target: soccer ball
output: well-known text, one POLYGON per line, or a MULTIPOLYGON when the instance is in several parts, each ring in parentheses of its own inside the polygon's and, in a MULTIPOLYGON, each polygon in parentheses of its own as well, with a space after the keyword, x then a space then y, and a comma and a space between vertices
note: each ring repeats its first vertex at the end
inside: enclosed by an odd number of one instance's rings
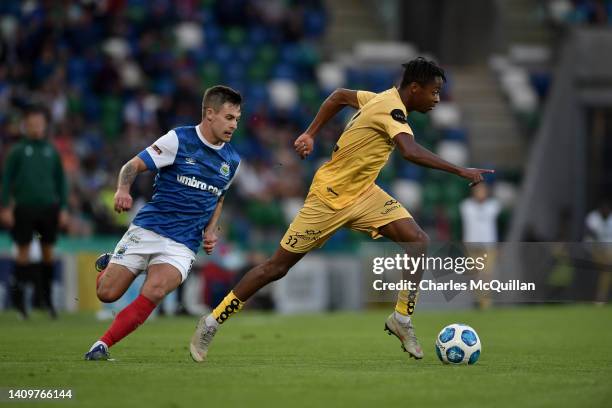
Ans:
POLYGON ((467 364, 471 365, 477 362, 481 353, 481 343, 479 337, 474 329, 467 325, 459 323, 454 323, 443 328, 437 336, 435 344, 436 353, 439 359, 445 364, 467 364))

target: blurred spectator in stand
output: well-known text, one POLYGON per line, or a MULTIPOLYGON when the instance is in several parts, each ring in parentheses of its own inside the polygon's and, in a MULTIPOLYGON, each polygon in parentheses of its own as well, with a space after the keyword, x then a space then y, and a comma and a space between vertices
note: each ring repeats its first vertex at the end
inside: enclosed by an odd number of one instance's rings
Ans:
POLYGON ((598 304, 605 304, 608 300, 609 291, 612 280, 612 205, 610 199, 606 199, 601 202, 597 208, 588 214, 585 221, 586 227, 586 241, 592 241, 592 251, 593 259, 597 265, 598 271, 597 291, 595 299, 598 304))
POLYGON ((561 25, 565 24, 572 25, 606 25, 612 23, 612 1, 608 0, 547 0, 546 4, 546 11, 552 23, 561 25))
MULTIPOLYGON (((571 253, 573 248, 568 243, 572 240, 570 231, 571 221, 573 216, 571 211, 567 208, 563 208, 559 213, 557 225, 558 229, 554 242, 550 246, 551 266, 546 280, 547 290, 547 300, 554 302, 571 300, 572 290, 572 284, 574 280, 574 267, 571 253)), ((541 259, 545 254, 538 252, 537 256, 541 259)))
MULTIPOLYGON (((480 273, 479 279, 489 281, 492 277, 492 265, 494 265, 495 251, 495 243, 498 242, 497 222, 497 218, 501 210, 501 205, 498 200, 489 196, 489 190, 487 184, 483 182, 472 187, 472 195, 460 204, 460 210, 463 228, 463 242, 468 243, 468 252, 471 257, 483 257, 486 253, 485 262, 485 267, 480 273)), ((491 299, 486 292, 479 292, 477 295, 477 303, 480 308, 488 308, 491 304, 491 299)))
POLYGON ((463 242, 486 243, 498 243, 497 218, 501 210, 501 206, 498 200, 489 196, 489 189, 485 182, 478 184, 472 188, 472 195, 460 204, 460 209, 463 225, 463 242))

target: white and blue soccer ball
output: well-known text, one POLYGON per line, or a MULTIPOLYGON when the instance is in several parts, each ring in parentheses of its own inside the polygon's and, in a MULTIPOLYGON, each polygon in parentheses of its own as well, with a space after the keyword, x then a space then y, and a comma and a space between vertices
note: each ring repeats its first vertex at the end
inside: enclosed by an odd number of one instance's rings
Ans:
POLYGON ((478 335, 474 329, 467 325, 459 323, 454 323, 443 328, 437 336, 435 344, 436 353, 439 359, 445 364, 465 364, 474 365, 478 360, 481 353, 481 343, 478 335))

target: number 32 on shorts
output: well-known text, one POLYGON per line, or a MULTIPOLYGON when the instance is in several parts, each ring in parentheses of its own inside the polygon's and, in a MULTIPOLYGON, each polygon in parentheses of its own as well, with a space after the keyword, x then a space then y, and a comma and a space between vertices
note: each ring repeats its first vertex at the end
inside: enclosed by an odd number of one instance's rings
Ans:
POLYGON ((285 242, 285 245, 287 245, 293 248, 295 248, 296 243, 297 245, 298 239, 293 235, 289 235, 288 238, 287 242, 285 242))

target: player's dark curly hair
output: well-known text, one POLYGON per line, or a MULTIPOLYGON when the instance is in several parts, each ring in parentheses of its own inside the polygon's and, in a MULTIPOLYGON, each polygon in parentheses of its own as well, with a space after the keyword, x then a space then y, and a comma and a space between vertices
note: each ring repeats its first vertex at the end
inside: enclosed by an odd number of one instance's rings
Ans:
POLYGON ((33 103, 35 102, 28 104, 23 108, 23 116, 26 117, 36 114, 40 114, 42 115, 48 120, 50 119, 50 115, 49 111, 45 107, 45 106, 40 103, 33 103))
POLYGON ((421 85, 424 85, 435 79, 435 77, 441 77, 443 81, 446 81, 444 70, 438 66, 435 62, 427 60, 421 56, 402 65, 404 67, 404 71, 400 87, 403 88, 409 85, 410 83, 415 82, 421 85))
POLYGON ((210 88, 205 91, 202 103, 202 109, 203 115, 206 108, 211 108, 218 112, 223 104, 227 102, 233 105, 241 105, 242 101, 242 97, 239 92, 229 87, 221 85, 217 85, 210 88))

